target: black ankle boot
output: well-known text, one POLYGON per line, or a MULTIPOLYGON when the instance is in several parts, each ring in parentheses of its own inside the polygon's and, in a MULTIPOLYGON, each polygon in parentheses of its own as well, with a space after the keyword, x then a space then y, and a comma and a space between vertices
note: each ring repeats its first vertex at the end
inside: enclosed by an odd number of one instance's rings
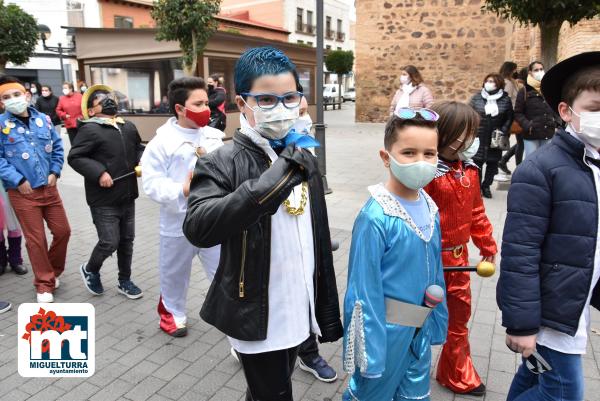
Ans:
POLYGON ((8 264, 7 253, 6 246, 4 238, 0 243, 0 275, 4 274, 5 271, 8 264))
POLYGON ((482 191, 482 196, 486 198, 491 199, 492 197, 492 193, 490 187, 484 187, 480 190, 482 191))
POLYGON ((16 274, 21 275, 26 274, 28 270, 24 265, 23 267, 23 261, 21 255, 21 245, 22 237, 15 237, 13 238, 9 237, 8 240, 9 245, 8 252, 8 262, 13 270, 16 274))

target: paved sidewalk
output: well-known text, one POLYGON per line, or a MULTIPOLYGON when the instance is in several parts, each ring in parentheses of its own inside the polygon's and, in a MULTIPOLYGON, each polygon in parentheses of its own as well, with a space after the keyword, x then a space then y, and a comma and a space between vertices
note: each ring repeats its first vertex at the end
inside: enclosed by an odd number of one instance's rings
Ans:
MULTIPOLYGON (((21 277, 9 272, 0 277, 0 298, 13 302, 14 311, 0 315, 0 401, 32 400, 51 401, 169 400, 224 401, 244 399, 245 383, 239 364, 229 355, 229 344, 222 334, 199 319, 198 313, 209 284, 199 263, 195 262, 188 298, 189 336, 177 340, 165 335, 158 329, 156 306, 159 291, 157 270, 158 250, 158 206, 143 195, 137 202, 137 229, 132 279, 144 290, 144 297, 139 300, 128 300, 116 292, 116 258, 109 259, 101 271, 106 292, 102 297, 93 297, 84 289, 77 267, 86 260, 96 240, 96 234, 84 196, 82 178, 66 166, 59 185, 72 229, 66 269, 55 297, 57 302, 90 302, 96 307, 96 373, 88 379, 61 379, 21 378, 17 372, 17 308, 20 303, 36 302, 31 273, 21 277)), ((327 197, 332 235, 342 244, 334 255, 341 303, 346 285, 346 273, 351 231, 355 215, 368 197, 366 186, 386 179, 377 151, 382 147, 383 124, 354 124, 353 105, 344 104, 342 111, 326 111, 328 182, 334 192, 327 197)), ((518 364, 516 356, 504 346, 504 331, 499 323, 500 315, 495 302, 496 277, 485 279, 473 276, 473 318, 471 324, 471 345, 475 363, 489 390, 486 401, 504 401, 513 374, 518 364)), ((321 383, 298 368, 294 374, 294 394, 297 401, 339 400, 346 384, 346 377, 341 370, 341 342, 321 345, 321 353, 335 368, 342 379, 332 384, 321 383)), ((586 382, 586 400, 597 400, 600 393, 600 335, 591 333, 589 351, 584 358, 586 382)), ((489 216, 495 228, 496 239, 500 239, 505 215, 506 192, 494 192, 494 199, 486 201, 489 216)), ((431 399, 435 401, 479 399, 471 397, 459 397, 442 388, 433 379, 431 399)), ((600 313, 593 311, 592 326, 600 330, 600 313)), ((436 346, 434 354, 436 361, 439 350, 436 346)))

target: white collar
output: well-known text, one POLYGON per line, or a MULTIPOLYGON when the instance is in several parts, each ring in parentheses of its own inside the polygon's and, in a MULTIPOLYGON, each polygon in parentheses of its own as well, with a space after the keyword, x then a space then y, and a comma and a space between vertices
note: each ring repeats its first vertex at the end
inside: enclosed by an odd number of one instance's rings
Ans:
POLYGON ((405 221, 414 232, 425 242, 429 242, 433 236, 436 216, 438 209, 436 204, 424 190, 419 190, 419 195, 425 198, 429 208, 430 216, 430 235, 427 239, 415 223, 410 215, 396 197, 389 192, 382 183, 367 187, 369 191, 375 201, 382 207, 384 214, 393 217, 397 217, 405 221))

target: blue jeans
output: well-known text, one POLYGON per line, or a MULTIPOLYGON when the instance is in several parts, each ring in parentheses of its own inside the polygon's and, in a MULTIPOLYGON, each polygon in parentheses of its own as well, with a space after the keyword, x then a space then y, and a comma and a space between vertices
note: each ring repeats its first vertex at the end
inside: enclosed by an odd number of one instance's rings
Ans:
POLYGON ((539 148, 550 141, 550 139, 532 140, 525 139, 524 144, 525 158, 529 157, 529 156, 539 148))
POLYGON ((524 360, 513 380, 506 401, 582 401, 584 397, 584 381, 581 355, 569 354, 565 354, 537 344, 537 352, 550 364, 552 370, 539 375, 533 374, 525 365, 524 360))

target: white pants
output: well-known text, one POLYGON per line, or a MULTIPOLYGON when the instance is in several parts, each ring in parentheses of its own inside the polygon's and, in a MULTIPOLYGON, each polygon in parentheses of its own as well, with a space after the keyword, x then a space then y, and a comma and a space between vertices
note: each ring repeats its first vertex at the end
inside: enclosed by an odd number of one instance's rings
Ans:
POLYGON ((207 276, 211 281, 216 271, 220 257, 220 245, 205 249, 196 247, 189 242, 184 236, 180 237, 168 237, 160 235, 159 266, 160 289, 163 306, 170 313, 177 324, 185 324, 186 320, 186 302, 191 272, 191 268, 194 257, 198 255, 207 276))

